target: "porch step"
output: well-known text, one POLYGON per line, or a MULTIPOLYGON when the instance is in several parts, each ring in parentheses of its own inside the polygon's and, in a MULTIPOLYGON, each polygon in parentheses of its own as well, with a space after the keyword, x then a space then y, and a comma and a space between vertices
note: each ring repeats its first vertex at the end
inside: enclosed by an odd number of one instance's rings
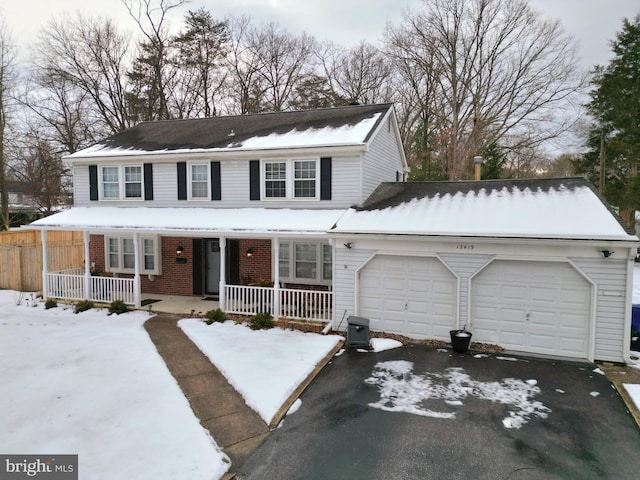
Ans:
POLYGON ((245 402, 241 395, 232 387, 221 373, 191 341, 176 324, 184 316, 160 314, 146 322, 144 326, 168 368, 182 390, 203 427, 207 429, 216 442, 230 458, 234 468, 239 467, 262 442, 269 432, 269 427, 245 402))

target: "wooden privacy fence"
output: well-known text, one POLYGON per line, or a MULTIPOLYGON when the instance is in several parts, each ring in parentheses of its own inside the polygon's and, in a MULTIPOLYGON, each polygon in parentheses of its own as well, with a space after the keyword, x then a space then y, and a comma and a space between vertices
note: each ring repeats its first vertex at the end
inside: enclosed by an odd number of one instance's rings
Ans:
MULTIPOLYGON (((22 291, 40 291, 42 287, 42 247, 40 231, 12 231, 0 233, 0 288, 22 291)), ((83 267, 84 253, 84 248, 82 232, 50 231, 47 239, 49 271, 57 271, 83 267)))

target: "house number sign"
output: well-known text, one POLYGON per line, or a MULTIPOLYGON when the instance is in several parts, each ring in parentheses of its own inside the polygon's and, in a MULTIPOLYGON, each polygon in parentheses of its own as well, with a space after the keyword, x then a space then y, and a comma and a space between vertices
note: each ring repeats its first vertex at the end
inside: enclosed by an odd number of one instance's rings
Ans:
POLYGON ((472 250, 474 249, 474 245, 472 244, 457 244, 456 247, 456 249, 461 250, 472 250))

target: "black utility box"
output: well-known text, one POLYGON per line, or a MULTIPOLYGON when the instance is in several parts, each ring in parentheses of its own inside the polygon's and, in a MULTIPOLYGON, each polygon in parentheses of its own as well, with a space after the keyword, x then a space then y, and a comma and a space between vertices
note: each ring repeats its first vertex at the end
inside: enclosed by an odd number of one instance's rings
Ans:
POLYGON ((369 319, 356 316, 348 316, 348 329, 347 346, 349 347, 364 348, 369 349, 370 345, 369 336, 369 319))

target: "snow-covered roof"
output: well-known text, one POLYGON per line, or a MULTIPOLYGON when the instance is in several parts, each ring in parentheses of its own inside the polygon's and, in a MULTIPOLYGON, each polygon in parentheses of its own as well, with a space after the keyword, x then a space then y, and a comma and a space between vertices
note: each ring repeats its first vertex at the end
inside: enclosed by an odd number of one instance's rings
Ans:
POLYGON ((390 104, 375 105, 361 105, 300 111, 280 112, 246 115, 144 122, 106 139, 92 146, 64 158, 70 160, 131 155, 145 155, 163 153, 204 153, 270 150, 309 147, 337 147, 364 145, 368 141, 378 124, 391 108, 390 104))
POLYGON ((590 183, 582 178, 509 180, 464 182, 426 182, 382 183, 360 208, 350 208, 331 231, 337 233, 426 235, 436 236, 532 238, 638 241, 637 237, 628 233, 610 208, 595 191, 590 183))
POLYGON ((264 234, 297 235, 313 235, 326 233, 344 212, 344 210, 301 210, 287 209, 241 208, 236 209, 125 207, 77 207, 33 222, 30 226, 39 229, 92 230, 114 231, 121 230, 161 234, 227 234, 257 235, 264 234))

